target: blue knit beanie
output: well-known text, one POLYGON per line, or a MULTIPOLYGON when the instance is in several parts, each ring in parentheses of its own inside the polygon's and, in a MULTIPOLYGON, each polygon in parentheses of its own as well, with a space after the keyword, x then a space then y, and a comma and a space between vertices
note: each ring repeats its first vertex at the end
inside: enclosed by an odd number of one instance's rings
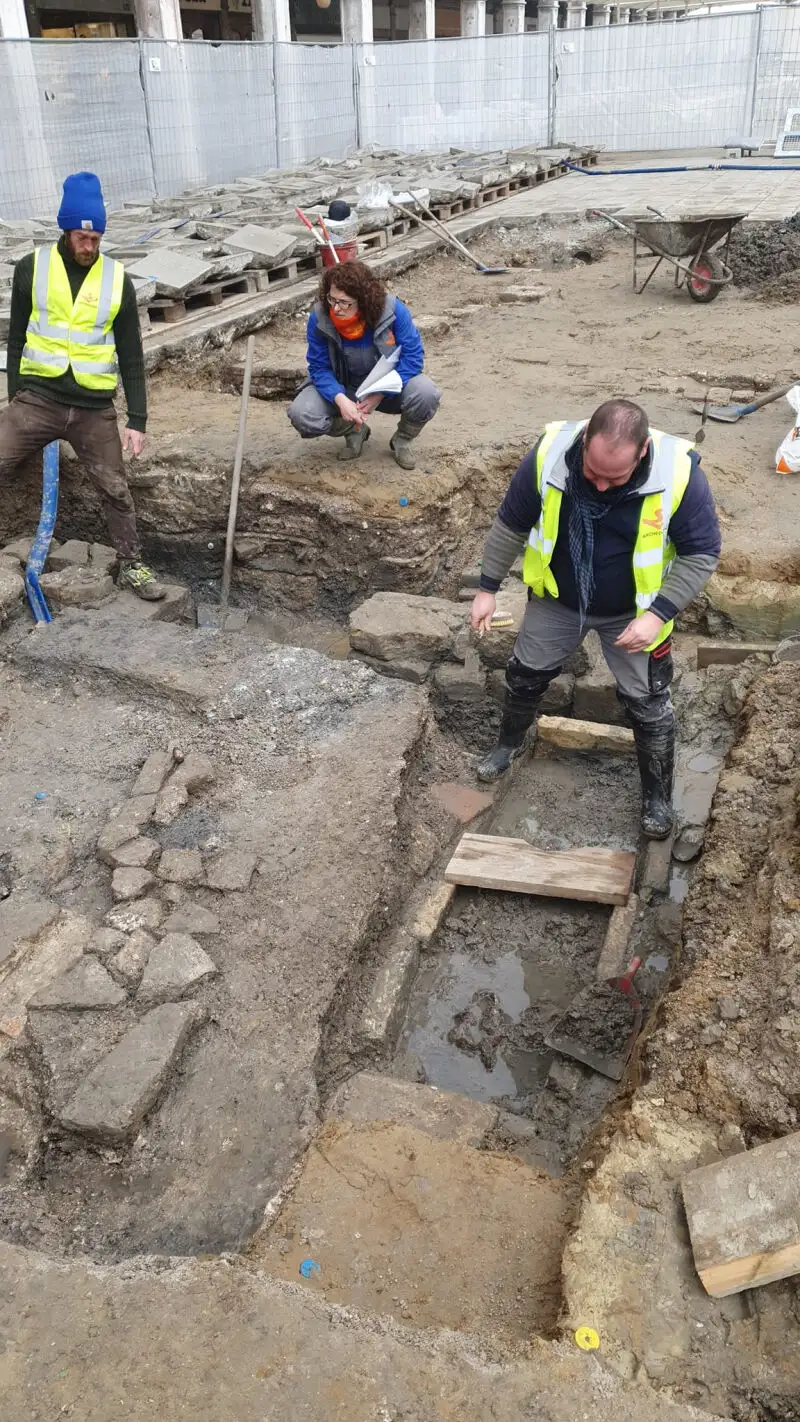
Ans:
POLYGON ((76 230, 80 230, 104 233, 106 229, 106 212, 99 178, 95 174, 88 172, 80 172, 66 178, 63 185, 63 196, 57 219, 59 228, 64 232, 76 230))

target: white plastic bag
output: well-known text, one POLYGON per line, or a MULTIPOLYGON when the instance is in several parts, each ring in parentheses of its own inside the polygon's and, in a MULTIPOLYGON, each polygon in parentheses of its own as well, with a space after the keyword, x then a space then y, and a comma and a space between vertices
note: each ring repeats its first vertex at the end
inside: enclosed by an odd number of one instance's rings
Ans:
MULTIPOLYGON (((800 418, 797 418, 793 427, 781 443, 776 452, 776 471, 785 474, 791 474, 800 473, 800 418)), ((796 416, 800 417, 800 385, 794 385, 787 393, 786 398, 794 411, 796 416)))

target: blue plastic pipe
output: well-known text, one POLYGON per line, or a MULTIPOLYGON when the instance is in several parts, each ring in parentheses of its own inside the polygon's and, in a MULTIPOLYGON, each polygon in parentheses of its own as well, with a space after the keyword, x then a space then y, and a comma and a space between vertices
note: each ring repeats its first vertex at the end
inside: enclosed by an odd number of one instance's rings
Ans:
POLYGON ((640 167, 604 169, 596 167, 584 168, 577 164, 566 162, 565 166, 571 171, 587 176, 658 174, 698 171, 759 171, 781 173, 787 171, 800 171, 800 164, 769 164, 717 163, 663 167, 640 167))
POLYGON ((52 618, 46 599, 39 585, 39 576, 43 570, 50 546, 57 514, 59 490, 59 446, 57 440, 45 448, 43 458, 43 488, 39 523, 27 563, 25 581, 27 597, 34 618, 37 623, 50 623, 52 618))

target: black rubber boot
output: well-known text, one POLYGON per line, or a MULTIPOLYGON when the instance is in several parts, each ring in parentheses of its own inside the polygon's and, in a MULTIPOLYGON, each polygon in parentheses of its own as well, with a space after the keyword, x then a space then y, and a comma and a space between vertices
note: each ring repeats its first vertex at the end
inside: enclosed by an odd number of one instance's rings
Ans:
POLYGON ((641 825, 643 834, 648 838, 662 840, 669 836, 674 826, 675 818, 672 802, 674 774, 676 733, 674 717, 670 705, 668 713, 655 721, 638 720, 631 715, 642 789, 642 810, 641 825))
POLYGON ((527 733, 535 720, 539 704, 546 688, 561 668, 544 672, 529 669, 512 656, 506 671, 506 691, 498 744, 479 761, 476 767, 476 777, 486 783, 496 782, 509 768, 513 760, 523 753, 527 733))

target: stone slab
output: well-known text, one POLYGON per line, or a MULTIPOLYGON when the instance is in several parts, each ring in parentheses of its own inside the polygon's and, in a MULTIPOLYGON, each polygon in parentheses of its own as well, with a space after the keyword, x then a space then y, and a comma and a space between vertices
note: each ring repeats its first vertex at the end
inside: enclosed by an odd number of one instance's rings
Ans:
POLYGON ((584 751, 605 751, 628 754, 635 753, 635 744, 632 730, 623 727, 570 718, 542 715, 537 720, 537 737, 560 748, 584 751))
POLYGON ((73 967, 80 960, 91 936, 92 928, 88 921, 77 915, 66 913, 37 936, 0 985, 0 1036, 19 1037, 24 1029, 27 1018, 27 1008, 32 998, 49 986, 52 981, 73 967))
POLYGON ((164 908, 157 898, 149 896, 131 903, 120 903, 106 915, 105 924, 109 927, 127 933, 132 933, 140 929, 152 932, 159 927, 164 917, 164 908))
POLYGON ((136 1000, 146 1003, 157 1003, 183 996, 199 984, 217 973, 216 965, 206 952, 190 935, 181 933, 169 933, 151 950, 140 984, 136 1000))
POLYGON ((55 572, 72 567, 90 568, 101 573, 110 573, 119 560, 116 550, 110 546, 72 538, 56 549, 51 548, 47 560, 47 568, 55 572))
POLYGON ((163 583, 165 590, 165 597, 155 602, 145 601, 127 590, 119 592, 115 598, 108 606, 109 612, 134 621, 143 623, 191 621, 193 613, 193 602, 190 589, 186 586, 177 584, 163 583))
POLYGON ((54 608, 96 608, 116 595, 114 585, 110 575, 88 565, 81 567, 72 564, 57 572, 43 574, 39 580, 40 586, 48 601, 54 608))
POLYGON ((156 940, 143 929, 138 929, 125 937, 125 941, 119 951, 109 960, 109 968, 115 979, 129 987, 138 987, 156 940))
POLYGON ((223 851, 206 862, 206 874, 208 886, 213 889, 226 892, 248 890, 258 862, 256 856, 249 853, 237 851, 223 851))
POLYGON ((252 255, 252 267, 269 268, 282 264, 292 254, 295 244, 295 235, 279 228, 268 228, 254 224, 248 224, 226 235, 223 246, 248 250, 252 255))
POLYGON ((119 903, 142 898, 155 883, 154 877, 148 870, 140 868, 119 868, 114 870, 112 878, 112 892, 115 902, 119 903))
POLYGON ((172 752, 161 750, 154 750, 146 759, 131 790, 131 796, 157 796, 175 764, 172 752))
POLYGON ((15 965, 29 950, 41 933, 59 918, 61 911, 60 906, 52 901, 16 892, 0 901, 0 981, 6 978, 15 965))
POLYGON ((451 655, 456 636, 465 627, 465 614, 462 605, 440 598, 379 591, 352 612, 349 620, 350 640, 352 649, 384 661, 405 660, 431 662, 442 660, 451 655))
POLYGON ((192 935, 215 935, 219 933, 221 925, 218 916, 201 905, 190 903, 186 903, 177 908, 171 913, 162 926, 163 931, 169 933, 186 933, 192 935))
POLYGON ((159 294, 178 298, 207 279, 211 271, 211 262, 195 258, 173 250, 163 248, 153 250, 136 262, 130 264, 127 268, 128 275, 155 282, 159 294))
POLYGON ((157 861, 161 853, 161 847, 157 841, 147 836, 139 836, 126 841, 117 848, 108 851, 108 858, 106 862, 110 862, 114 868, 140 868, 147 869, 152 868, 157 861))
POLYGON ((214 782, 215 776, 213 764, 208 756, 196 751, 190 751, 176 768, 173 775, 173 783, 183 785, 191 793, 207 788, 214 782))
POLYGON ((73 968, 62 974, 30 999, 29 1008, 69 1009, 80 1010, 93 1009, 97 1010, 114 1008, 126 1001, 126 994, 116 983, 99 961, 88 954, 73 968))
POLYGON ((168 1003, 154 1008, 118 1042, 112 1050, 89 1074, 61 1112, 59 1121, 63 1127, 102 1141, 120 1142, 130 1138, 156 1104, 191 1032, 201 1018, 196 1005, 168 1003))
POLYGON ((204 882, 204 871, 202 857, 198 849, 166 849, 162 853, 158 868, 158 877, 171 883, 198 886, 204 882))
POLYGON ((0 620, 25 596, 25 585, 23 575, 9 563, 7 566, 0 566, 0 620))
POLYGON ((445 914, 449 908, 455 892, 455 885, 448 883, 442 883, 435 886, 425 897, 414 915, 410 930, 412 934, 420 940, 421 944, 427 946, 436 933, 445 914))
POLYGON ((373 1047, 385 1048, 391 1045, 399 1028, 419 961, 420 941, 406 929, 400 926, 391 936, 362 1012, 359 1024, 358 1035, 362 1042, 373 1047))
POLYGON ((597 981, 604 981, 612 977, 622 975, 629 962, 629 944, 639 907, 639 900, 636 894, 631 894, 626 905, 617 905, 613 908, 597 964, 596 971, 597 981))

